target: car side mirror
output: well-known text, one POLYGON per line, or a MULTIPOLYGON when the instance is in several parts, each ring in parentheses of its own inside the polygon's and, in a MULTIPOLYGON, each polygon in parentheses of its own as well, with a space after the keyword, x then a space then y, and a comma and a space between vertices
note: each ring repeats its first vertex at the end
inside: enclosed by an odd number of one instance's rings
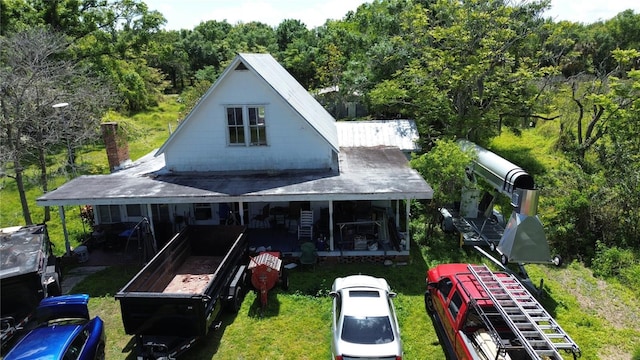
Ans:
POLYGON ((397 293, 393 292, 389 292, 388 294, 389 298, 395 298, 397 295, 397 293))
POLYGON ((337 298, 338 297, 338 293, 336 291, 332 291, 328 294, 333 298, 337 298))

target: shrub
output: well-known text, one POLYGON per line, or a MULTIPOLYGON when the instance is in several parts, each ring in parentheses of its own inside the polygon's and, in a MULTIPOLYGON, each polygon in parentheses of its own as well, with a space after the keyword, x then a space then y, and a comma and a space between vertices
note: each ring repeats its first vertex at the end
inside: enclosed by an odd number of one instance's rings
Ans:
MULTIPOLYGON (((617 277, 621 279, 621 281, 638 281, 636 280, 632 280, 633 271, 632 269, 639 267, 633 251, 628 249, 621 249, 616 246, 608 247, 599 240, 596 245, 596 254, 593 260, 592 267, 594 275, 602 277, 617 277), (625 280, 622 275, 625 274, 631 278, 625 280)), ((639 268, 634 272, 640 272, 639 268)))

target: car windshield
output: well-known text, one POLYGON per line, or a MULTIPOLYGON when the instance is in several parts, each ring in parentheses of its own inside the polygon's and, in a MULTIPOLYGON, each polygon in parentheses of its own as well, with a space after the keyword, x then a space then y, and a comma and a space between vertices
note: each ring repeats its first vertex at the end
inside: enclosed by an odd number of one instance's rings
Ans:
POLYGON ((364 344, 385 344, 394 341, 394 335, 391 327, 391 323, 388 316, 370 317, 361 317, 345 316, 342 333, 342 340, 353 343, 364 344))

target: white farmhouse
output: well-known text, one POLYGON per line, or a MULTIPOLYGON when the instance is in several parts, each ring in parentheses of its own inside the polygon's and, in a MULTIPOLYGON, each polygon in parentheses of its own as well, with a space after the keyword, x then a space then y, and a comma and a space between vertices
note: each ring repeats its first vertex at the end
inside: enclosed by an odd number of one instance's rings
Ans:
MULTIPOLYGON (((432 199, 433 190, 417 172, 408 166, 407 156, 418 135, 414 123, 407 120, 339 123, 269 54, 239 54, 170 136, 160 149, 134 162, 120 159, 110 165, 114 171, 110 175, 81 176, 38 198, 37 203, 43 206, 58 206, 64 217, 64 205, 92 205, 97 225, 120 231, 142 220, 148 222, 156 239, 160 244, 186 224, 245 224, 249 229, 250 243, 268 246, 296 256, 302 242, 314 242, 323 258, 364 256, 383 259, 407 257, 409 253, 409 204, 414 199, 432 199), (312 218, 309 232, 300 230, 302 224, 301 213, 312 218)), ((104 133, 116 133, 117 124, 105 124, 104 133)), ((117 148, 119 143, 105 136, 108 152, 111 145, 117 148)))

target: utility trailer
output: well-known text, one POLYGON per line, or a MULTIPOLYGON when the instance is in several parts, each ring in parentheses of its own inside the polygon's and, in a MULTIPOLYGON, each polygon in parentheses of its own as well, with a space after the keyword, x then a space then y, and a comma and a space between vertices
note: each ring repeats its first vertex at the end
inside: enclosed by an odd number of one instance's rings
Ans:
POLYGON ((217 329, 220 325, 220 316, 225 308, 237 313, 242 302, 245 290, 248 256, 245 226, 203 226, 191 225, 186 227, 166 244, 115 296, 120 302, 123 323, 126 333, 135 336, 137 359, 174 359, 190 348, 195 341, 204 336, 212 329, 217 329))
POLYGON ((12 344, 12 340, 21 332, 32 317, 41 299, 51 296, 61 295, 61 275, 60 260, 53 254, 52 247, 45 224, 9 227, 0 229, 0 296, 1 300, 0 309, 1 336, 0 343, 3 351, 12 344))

